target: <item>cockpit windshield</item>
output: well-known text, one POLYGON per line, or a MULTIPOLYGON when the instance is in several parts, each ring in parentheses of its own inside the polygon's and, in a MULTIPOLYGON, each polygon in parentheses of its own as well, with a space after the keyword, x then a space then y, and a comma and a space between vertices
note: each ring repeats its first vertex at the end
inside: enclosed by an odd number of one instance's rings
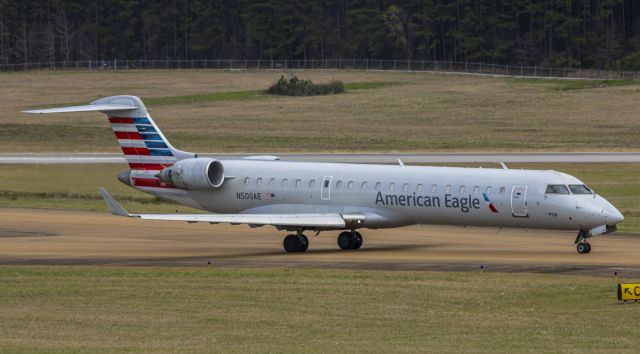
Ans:
POLYGON ((548 194, 570 194, 569 189, 566 185, 548 185, 545 193, 548 194))
POLYGON ((593 194, 593 192, 585 185, 570 185, 568 186, 571 191, 572 194, 593 194))
POLYGON ((572 194, 579 195, 594 194, 586 185, 580 184, 573 185, 548 185, 545 194, 572 194))

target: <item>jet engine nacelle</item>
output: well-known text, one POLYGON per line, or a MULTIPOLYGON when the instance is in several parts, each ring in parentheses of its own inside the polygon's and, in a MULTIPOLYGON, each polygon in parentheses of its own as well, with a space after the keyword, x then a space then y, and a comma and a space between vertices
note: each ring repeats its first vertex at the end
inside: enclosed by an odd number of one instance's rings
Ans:
POLYGON ((160 172, 158 176, 161 181, 172 184, 178 188, 190 190, 198 190, 216 188, 220 187, 224 181, 224 168, 222 164, 219 160, 208 158, 191 158, 176 162, 173 166, 166 168, 160 172))

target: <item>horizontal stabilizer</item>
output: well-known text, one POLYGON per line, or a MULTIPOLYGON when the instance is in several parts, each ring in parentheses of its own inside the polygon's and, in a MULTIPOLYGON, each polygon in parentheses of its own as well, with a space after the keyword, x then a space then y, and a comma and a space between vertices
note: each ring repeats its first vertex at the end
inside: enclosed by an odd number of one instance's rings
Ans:
POLYGON ((315 214, 129 214, 116 200, 111 197, 105 189, 100 188, 100 192, 114 215, 140 218, 150 220, 181 221, 192 223, 200 222, 213 223, 246 224, 253 226, 259 226, 266 225, 286 227, 310 227, 340 229, 346 227, 346 222, 342 215, 337 213, 315 214))
POLYGON ((88 105, 76 106, 53 108, 47 109, 33 110, 23 111, 23 113, 41 114, 56 113, 81 112, 90 112, 94 111, 103 112, 129 111, 138 109, 138 107, 133 106, 129 105, 113 104, 101 104, 97 105, 88 105))

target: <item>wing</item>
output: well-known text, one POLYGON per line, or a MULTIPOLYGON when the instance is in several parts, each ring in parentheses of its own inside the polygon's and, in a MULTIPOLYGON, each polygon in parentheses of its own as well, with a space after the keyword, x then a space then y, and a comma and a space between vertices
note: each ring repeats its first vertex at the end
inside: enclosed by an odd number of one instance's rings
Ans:
POLYGON ((254 227, 268 225, 279 227, 305 227, 339 229, 345 228, 346 224, 344 217, 340 214, 336 213, 316 214, 129 214, 116 200, 111 197, 105 189, 100 188, 100 192, 114 215, 130 217, 135 217, 143 219, 152 220, 184 221, 192 223, 198 222, 217 223, 244 224, 254 227))

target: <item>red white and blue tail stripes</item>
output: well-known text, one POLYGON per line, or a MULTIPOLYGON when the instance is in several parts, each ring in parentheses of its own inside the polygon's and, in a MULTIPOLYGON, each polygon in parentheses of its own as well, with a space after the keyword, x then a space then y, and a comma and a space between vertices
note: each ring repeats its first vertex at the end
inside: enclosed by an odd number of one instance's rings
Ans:
POLYGON ((108 117, 112 128, 130 167, 133 170, 161 170, 172 165, 177 161, 172 150, 150 118, 146 117, 140 118, 116 117, 108 117))
POLYGON ((121 148, 132 171, 132 182, 135 187, 170 188, 174 188, 173 185, 162 182, 154 175, 165 168, 172 166, 177 160, 174 150, 171 147, 157 127, 149 117, 114 117, 110 116, 109 121, 121 148))

